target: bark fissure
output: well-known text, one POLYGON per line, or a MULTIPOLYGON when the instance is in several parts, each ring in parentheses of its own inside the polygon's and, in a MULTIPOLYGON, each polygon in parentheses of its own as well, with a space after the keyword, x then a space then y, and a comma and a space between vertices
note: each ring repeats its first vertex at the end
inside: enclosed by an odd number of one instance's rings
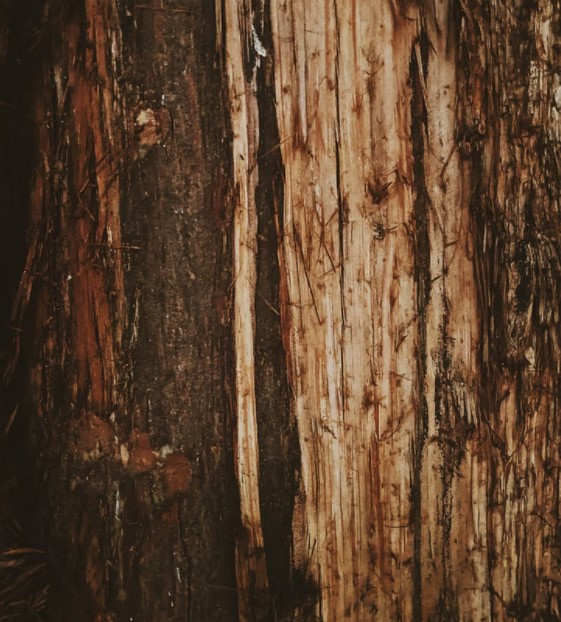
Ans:
POLYGON ((269 583, 269 617, 276 619, 289 618, 297 600, 303 597, 292 580, 290 552, 292 519, 299 464, 296 423, 290 413, 290 394, 282 336, 281 317, 284 313, 281 300, 279 254, 282 242, 279 236, 282 225, 276 227, 276 218, 282 223, 282 214, 275 214, 283 202, 283 173, 275 109, 274 60, 269 7, 265 6, 259 22, 263 25, 258 38, 266 55, 261 57, 257 70, 257 98, 259 102, 259 117, 260 135, 258 156, 259 180, 256 190, 256 201, 258 220, 257 240, 258 250, 257 258, 255 358, 256 398, 259 440, 260 498, 265 553, 269 583))
POLYGON ((414 576, 413 611, 415 622, 420 622, 423 618, 423 555, 422 540, 423 536, 422 501, 422 488, 423 458, 428 432, 428 409, 425 390, 428 358, 426 320, 431 288, 430 257, 430 243, 428 229, 429 207, 424 168, 424 136, 426 132, 426 113, 421 83, 424 78, 421 74, 422 69, 418 64, 418 55, 413 52, 411 56, 410 71, 410 78, 412 86, 411 107, 411 129, 413 160, 413 184, 415 189, 414 218, 415 264, 416 307, 419 325, 417 352, 418 411, 416 418, 411 508, 414 533, 414 576))
MULTIPOLYGON (((342 331, 340 343, 340 355, 341 367, 340 374, 342 385, 340 390, 342 398, 341 409, 341 416, 344 422, 345 417, 347 392, 345 384, 346 375, 345 366, 345 342, 348 337, 346 333, 345 308, 345 229, 348 217, 348 209, 347 199, 343 194, 341 186, 343 182, 342 178, 340 149, 341 115, 339 89, 340 53, 339 49, 340 43, 339 38, 337 38, 335 50, 335 90, 336 94, 335 103, 336 107, 334 128, 336 191, 336 198, 338 209, 337 215, 338 221, 338 242, 340 297, 340 310, 342 325, 342 331)), ((336 27, 337 37, 340 30, 340 25, 337 10, 337 3, 334 1, 334 19, 336 27)), ((332 269, 336 269, 333 261, 326 248, 326 252, 331 263, 332 269)))

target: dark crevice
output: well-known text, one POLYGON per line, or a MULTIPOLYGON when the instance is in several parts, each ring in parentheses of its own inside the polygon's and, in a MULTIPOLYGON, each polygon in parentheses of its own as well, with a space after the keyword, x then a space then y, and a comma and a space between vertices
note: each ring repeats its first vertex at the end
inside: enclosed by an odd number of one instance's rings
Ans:
POLYGON ((411 509, 414 534, 413 608, 414 622, 419 622, 423 619, 422 608, 422 588, 421 543, 422 539, 421 492, 422 462, 424 449, 428 431, 428 406, 426 401, 425 390, 427 363, 427 336, 426 332, 427 312, 431 287, 430 260, 430 244, 428 227, 429 213, 429 198, 426 186, 424 165, 425 137, 427 122, 427 114, 423 94, 422 83, 428 71, 428 65, 423 68, 419 67, 415 50, 412 50, 410 65, 410 82, 412 91, 411 106, 412 123, 411 128, 413 155, 413 166, 415 195, 414 200, 414 228, 416 303, 419 331, 417 356, 418 360, 418 412, 416 421, 411 509))
POLYGON ((257 73, 257 95, 259 102, 260 141, 257 157, 259 180, 256 192, 256 202, 258 225, 257 279, 255 305, 256 326, 255 337, 255 379, 260 461, 260 478, 259 482, 262 524, 269 585, 268 617, 258 619, 288 619, 296 606, 307 598, 291 575, 292 518, 297 487, 297 473, 300 467, 300 455, 296 425, 291 416, 290 407, 290 392, 281 325, 280 272, 278 248, 281 242, 284 175, 276 117, 273 49, 268 3, 263 16, 259 15, 255 22, 264 26, 258 37, 267 51, 267 56, 261 57, 257 73))
POLYGON ((11 620, 28 620, 44 607, 46 579, 44 569, 45 556, 41 551, 45 544, 41 531, 30 517, 40 515, 30 482, 32 459, 26 449, 28 422, 21 407, 25 372, 20 362, 21 348, 25 346, 26 317, 14 311, 14 301, 24 267, 27 251, 28 207, 29 190, 32 184, 35 147, 34 142, 34 125, 31 106, 36 82, 36 44, 41 28, 41 2, 13 2, 2 2, 0 9, 0 305, 0 553, 2 564, 0 572, 0 619, 9 614, 11 620), (36 548, 37 553, 12 555, 10 550, 36 548), (16 564, 11 570, 5 567, 6 556, 10 556, 16 564))
MULTIPOLYGON (((345 420, 346 409, 345 364, 345 338, 346 328, 345 305, 345 234, 348 221, 348 207, 347 198, 343 196, 341 181, 342 177, 341 173, 340 146, 339 138, 341 129, 341 115, 339 93, 339 41, 337 39, 335 67, 335 87, 336 117, 337 121, 335 129, 335 175, 338 212, 338 227, 339 259, 340 266, 339 273, 340 305, 342 328, 342 337, 340 343, 341 385, 341 396, 342 420, 345 420)), ((337 5, 334 3, 336 32, 340 33, 337 5)))

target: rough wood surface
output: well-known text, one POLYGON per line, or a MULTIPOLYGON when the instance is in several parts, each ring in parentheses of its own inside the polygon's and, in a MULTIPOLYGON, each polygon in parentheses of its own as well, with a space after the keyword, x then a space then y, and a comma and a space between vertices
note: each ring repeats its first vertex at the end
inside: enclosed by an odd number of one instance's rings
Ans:
MULTIPOLYGON (((528 2, 461 0, 214 0, 146 1, 86 0, 82 3, 36 3, 36 31, 17 22, 30 39, 24 115, 34 119, 34 158, 28 202, 28 256, 9 320, 17 329, 5 367, 7 378, 26 368, 19 412, 28 429, 24 455, 36 519, 30 525, 49 546, 55 580, 51 605, 53 619, 164 621, 456 621, 561 620, 559 422, 561 235, 561 6, 558 0, 528 2)), ((12 35, 2 26, 0 44, 12 35)))

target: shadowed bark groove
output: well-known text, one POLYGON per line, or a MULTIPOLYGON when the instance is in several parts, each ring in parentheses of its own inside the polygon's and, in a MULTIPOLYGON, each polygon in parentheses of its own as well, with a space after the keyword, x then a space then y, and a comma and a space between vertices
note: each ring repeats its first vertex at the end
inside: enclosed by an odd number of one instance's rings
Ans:
POLYGON ((412 91, 411 102, 411 133, 413 156, 413 183, 415 188, 413 237, 415 246, 415 272, 416 306, 419 322, 419 330, 417 350, 418 380, 418 410, 416 419, 413 476, 411 495, 412 526, 414 531, 414 573, 413 614, 415 622, 422 620, 424 596, 423 583, 427 573, 427 562, 423 563, 426 553, 423 549, 423 516, 422 512, 423 500, 422 487, 423 459, 429 424, 427 399, 425 393, 425 385, 427 374, 427 308, 429 303, 431 289, 429 223, 429 198, 427 192, 424 165, 426 122, 427 112, 423 95, 422 83, 426 66, 428 42, 425 33, 421 33, 417 45, 422 46, 421 53, 411 53, 410 78, 412 91))

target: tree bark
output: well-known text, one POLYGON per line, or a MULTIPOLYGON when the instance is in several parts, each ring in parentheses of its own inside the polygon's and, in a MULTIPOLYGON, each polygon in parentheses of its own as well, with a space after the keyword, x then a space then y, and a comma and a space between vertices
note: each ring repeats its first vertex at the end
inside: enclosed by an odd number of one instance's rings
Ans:
MULTIPOLYGON (((4 365, 9 391, 19 393, 19 438, 26 439, 16 465, 30 492, 26 528, 49 552, 53 574, 49 614, 52 620, 191 620, 454 621, 561 620, 561 562, 559 421, 561 236, 561 3, 545 1, 250 0, 84 1, 35 3, 27 22, 11 20, 11 30, 27 33, 24 119, 33 119, 31 189, 17 199, 27 202, 27 259, 11 310, 11 356, 4 365)), ((0 30, 0 61, 5 38, 16 34, 0 30)))

